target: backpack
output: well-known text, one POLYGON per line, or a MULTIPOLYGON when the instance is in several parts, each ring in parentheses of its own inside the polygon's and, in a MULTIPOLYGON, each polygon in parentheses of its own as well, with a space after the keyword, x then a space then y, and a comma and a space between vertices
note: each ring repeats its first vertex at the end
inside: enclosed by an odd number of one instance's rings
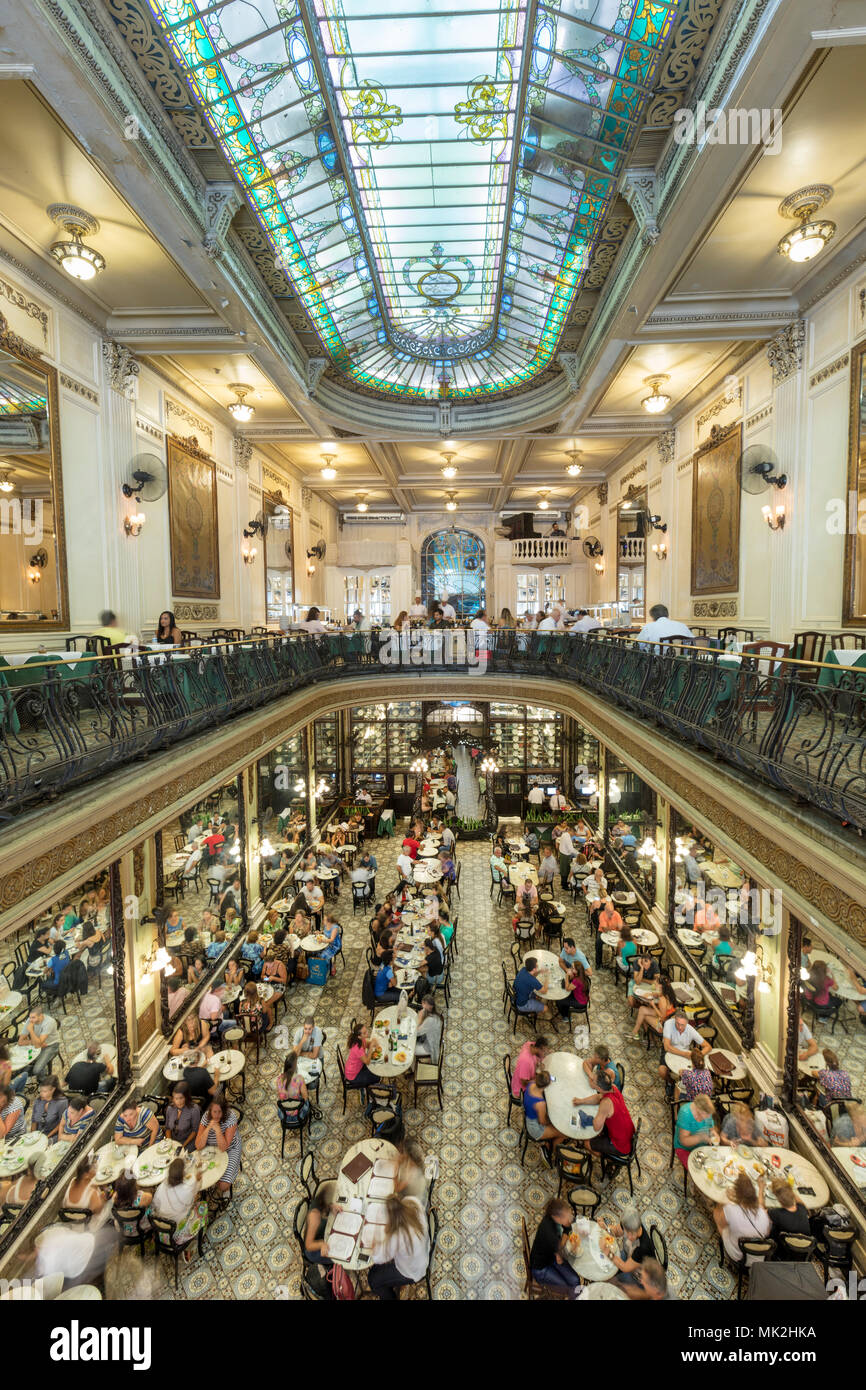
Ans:
POLYGON ((88 979, 86 970, 81 961, 77 959, 70 962, 68 966, 61 972, 56 993, 59 999, 72 992, 76 992, 80 995, 86 995, 88 991, 88 979))

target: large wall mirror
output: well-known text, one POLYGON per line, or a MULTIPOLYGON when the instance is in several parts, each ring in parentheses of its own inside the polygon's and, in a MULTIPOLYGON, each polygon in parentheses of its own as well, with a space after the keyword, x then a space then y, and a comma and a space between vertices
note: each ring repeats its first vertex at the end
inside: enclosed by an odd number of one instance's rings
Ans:
MULTIPOLYGON (((28 1220, 49 1190, 73 1182, 75 1166, 91 1145, 91 1132, 103 1109, 127 1079, 128 1053, 122 995, 123 965, 123 923, 114 921, 110 873, 106 870, 79 884, 54 902, 25 928, 0 938, 0 1119, 4 1133, 0 1134, 0 1242, 15 1224, 28 1220)), ((100 1151, 96 1166, 104 1171, 106 1156, 100 1151)))
POLYGON ((790 1051, 796 1076, 788 1079, 802 1114, 846 1182, 849 1191, 866 1208, 866 994, 866 948, 850 938, 834 939, 813 923, 801 923, 792 919, 789 961, 794 1004, 790 1012, 790 1051))
POLYGON ((206 983, 221 980, 227 962, 246 929, 247 910, 244 859, 244 818, 239 779, 234 777, 158 832, 158 904, 154 912, 158 934, 158 944, 165 947, 171 959, 171 972, 165 979, 168 1021, 181 1014, 206 983))
POLYGON ((293 619, 295 602, 293 512, 282 498, 282 492, 264 495, 263 512, 268 525, 263 540, 266 595, 266 620, 269 625, 280 626, 283 620, 293 619))
POLYGON ((646 488, 641 489, 630 487, 617 512, 617 602, 621 618, 625 621, 641 622, 645 620, 646 546, 648 505, 646 488))
POLYGON ((843 620, 855 626, 866 626, 866 534, 860 526, 861 505, 866 503, 866 341, 852 351, 851 357, 851 376, 849 442, 848 495, 849 505, 846 509, 846 517, 851 512, 850 500, 853 493, 857 502, 857 526, 846 526, 845 576, 843 600, 843 620))
POLYGON ((9 331, 5 318, 0 314, 0 628, 51 630, 68 627, 68 610, 58 409, 57 375, 55 369, 42 362, 39 352, 9 331))

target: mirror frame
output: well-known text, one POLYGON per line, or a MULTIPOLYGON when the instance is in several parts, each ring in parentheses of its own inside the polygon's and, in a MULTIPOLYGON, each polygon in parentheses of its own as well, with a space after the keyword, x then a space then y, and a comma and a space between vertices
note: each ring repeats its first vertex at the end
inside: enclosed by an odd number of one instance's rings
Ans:
POLYGON ((30 368, 46 376, 49 433, 51 452, 50 474, 54 517, 57 572, 57 600, 58 618, 39 622, 23 619, 0 620, 0 633, 20 631, 37 632, 53 632, 69 630, 69 610, 62 471, 60 440, 58 374, 56 368, 45 362, 41 351, 10 330, 7 319, 0 313, 0 347, 30 368))
MULTIPOLYGON (((292 606, 297 604, 295 532, 295 509, 285 500, 281 488, 262 492, 262 510, 270 522, 277 507, 285 507, 289 515, 289 525, 288 530, 291 541, 292 556, 291 565, 292 606)), ((265 615, 265 624, 269 623, 268 610, 268 534, 262 537, 263 558, 265 615)), ((268 525, 269 533, 272 527, 268 525)))
MULTIPOLYGON (((788 980, 787 1001, 788 1027, 784 1058, 783 1101, 813 1141, 821 1158, 832 1170, 834 1178, 844 1189, 859 1214, 866 1212, 866 1189, 860 1188, 852 1182, 834 1156, 832 1146, 825 1142, 812 1125, 798 1097, 798 1044, 800 1017, 800 969, 802 942, 805 931, 804 923, 792 914, 788 916, 787 957, 788 980)), ((820 932, 820 927, 811 927, 810 931, 820 932)))
MULTIPOLYGON (((866 437, 861 442, 860 415, 860 399, 866 389, 866 339, 851 350, 851 364, 847 488, 847 504, 853 491, 856 497, 858 522, 860 497, 858 489, 859 458, 861 445, 866 449, 866 437)), ((860 538, 859 529, 853 535, 847 521, 851 507, 849 503, 845 508, 846 526, 843 589, 842 619, 845 624, 855 627, 866 627, 866 612, 854 613, 854 599, 857 561, 857 543, 860 538)))

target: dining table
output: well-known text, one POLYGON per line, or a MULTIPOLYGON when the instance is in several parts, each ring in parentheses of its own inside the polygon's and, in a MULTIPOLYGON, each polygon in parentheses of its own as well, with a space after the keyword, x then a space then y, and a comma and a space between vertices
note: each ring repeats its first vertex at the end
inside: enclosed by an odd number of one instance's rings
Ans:
POLYGON ((636 893, 632 892, 619 891, 615 891, 610 895, 612 901, 617 907, 633 905, 637 900, 636 893))
POLYGON ((545 1099, 550 1123, 562 1134, 575 1141, 589 1140, 597 1137, 593 1122, 601 1097, 589 1100, 578 1108, 572 1104, 575 1099, 584 1099, 593 1094, 591 1084, 583 1068, 582 1059, 572 1052, 557 1052, 546 1055, 544 1065, 552 1081, 545 1090, 545 1099))
POLYGON ((129 1146, 115 1144, 113 1138, 96 1150, 94 1155, 96 1168, 94 1181, 100 1186, 110 1186, 125 1172, 129 1159, 129 1146))
POLYGON ((613 1283, 595 1282, 587 1285, 583 1288, 578 1296, 580 1301, 628 1301, 628 1296, 613 1283))
MULTIPOLYGON (((212 1073, 218 1068, 220 1073, 220 1083, 226 1082, 233 1079, 243 1071, 246 1060, 244 1052, 232 1049, 222 1049, 206 1061, 206 1069, 212 1073)), ((171 1082, 182 1080, 185 1062, 184 1056, 170 1058, 163 1068, 163 1076, 171 1082)))
POLYGON ((0 1142, 0 1177, 9 1178, 18 1176, 26 1169, 33 1155, 41 1155, 49 1148, 49 1141, 47 1136, 36 1130, 0 1142))
POLYGON ((23 996, 20 992, 13 990, 8 990, 4 995, 0 996, 0 1027, 4 1023, 21 1004, 23 1001, 23 996))
POLYGON ((859 1188, 866 1188, 866 1147, 832 1146, 832 1153, 848 1179, 859 1188))
MULTIPOLYGON (((728 1081, 737 1081, 744 1080, 748 1074, 746 1068, 742 1066, 736 1054, 726 1049, 714 1046, 706 1056, 706 1066, 714 1075, 728 1081), (732 1071, 724 1076, 717 1071, 709 1059, 715 1052, 724 1056, 732 1065, 732 1071)), ((670 1072, 676 1075, 680 1074, 691 1067, 691 1058, 665 1052, 665 1064, 670 1072)))
POLYGON ((743 880, 742 873, 733 869, 727 864, 705 861, 699 866, 704 879, 712 885, 727 889, 739 889, 743 880))
POLYGON ((533 958, 538 963, 539 969, 537 978, 541 986, 547 986, 545 998, 555 1002, 569 997, 571 992, 566 986, 565 974, 560 961, 555 953, 544 949, 536 949, 527 953, 524 959, 524 966, 527 958, 533 958))
POLYGON ((323 951, 328 944, 327 936, 323 933, 317 933, 313 932, 300 939, 300 948, 308 955, 316 955, 323 951))
POLYGON ((416 860, 413 869, 413 876, 415 884, 431 884, 439 882, 443 876, 443 868, 434 860, 420 862, 416 860))
POLYGON ((618 1254, 618 1243, 615 1237, 610 1236, 597 1222, 584 1218, 578 1218, 572 1223, 571 1234, 566 1238, 564 1253, 572 1269, 588 1284, 603 1284, 617 1275, 618 1269, 606 1252, 606 1248, 615 1248, 618 1254))
POLYGON ((798 1153, 784 1148, 756 1148, 746 1145, 729 1146, 707 1145, 693 1148, 689 1155, 688 1172, 696 1188, 713 1202, 720 1202, 730 1195, 734 1182, 742 1171, 756 1181, 761 1175, 766 1179, 765 1203, 768 1208, 780 1206, 769 1185, 779 1176, 790 1182, 800 1200, 807 1209, 816 1210, 826 1205, 830 1197, 828 1185, 816 1167, 798 1153))
POLYGON ((376 1015, 370 1033, 373 1049, 368 1067, 373 1074, 382 1079, 391 1079, 405 1074, 414 1064, 417 1027, 417 1016, 414 1011, 408 1009, 402 1020, 398 1021, 397 1016, 399 1005, 392 1005, 382 1010, 376 1015), (388 1046, 393 1039, 394 1047, 388 1046))
POLYGON ((140 1152, 133 1163, 133 1173, 139 1187, 155 1188, 162 1182, 169 1166, 176 1157, 185 1157, 188 1176, 195 1176, 202 1190, 212 1187, 221 1179, 228 1166, 228 1153, 221 1151, 214 1145, 208 1145, 205 1149, 188 1151, 176 1141, 164 1139, 140 1152))
POLYGON ((363 1270, 371 1264, 370 1250, 384 1232, 385 1211, 384 1198, 393 1192, 399 1157, 397 1149, 386 1140, 368 1138, 353 1145, 345 1152, 337 1177, 337 1203, 342 1210, 330 1213, 325 1232, 329 1257, 351 1271, 363 1270))
POLYGON ((522 887, 528 878, 536 887, 538 883, 537 867, 524 863, 518 864, 510 864, 508 868, 509 882, 517 888, 522 887))
MULTIPOLYGON (((846 671, 853 670, 862 671, 866 666, 866 650, 830 649, 823 654, 823 663, 818 676, 818 686, 824 688, 833 688, 841 685, 846 671)), ((863 681, 860 676, 857 680, 858 687, 863 681)))

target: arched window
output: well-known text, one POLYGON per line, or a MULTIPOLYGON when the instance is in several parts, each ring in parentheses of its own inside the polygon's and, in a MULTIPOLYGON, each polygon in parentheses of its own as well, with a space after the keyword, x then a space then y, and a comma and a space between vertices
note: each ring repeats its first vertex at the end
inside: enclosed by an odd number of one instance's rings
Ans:
POLYGON ((428 606, 435 601, 448 597, 460 618, 470 618, 481 608, 485 607, 485 547, 480 538, 465 530, 453 528, 433 533, 424 539, 421 556, 421 581, 423 602, 428 606))

